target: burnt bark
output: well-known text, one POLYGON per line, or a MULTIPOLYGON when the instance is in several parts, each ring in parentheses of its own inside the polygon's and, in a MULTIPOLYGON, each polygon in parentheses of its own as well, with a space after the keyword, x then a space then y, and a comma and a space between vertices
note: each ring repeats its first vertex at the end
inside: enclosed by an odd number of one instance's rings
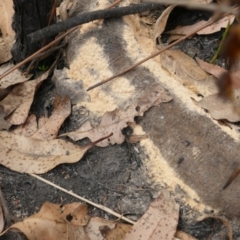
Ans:
MULTIPOLYGON (((43 28, 47 26, 50 16, 54 0, 13 0, 15 13, 12 26, 16 34, 16 41, 12 49, 13 60, 17 63, 21 61, 42 47, 42 40, 34 43, 30 43, 27 37, 27 35, 43 28)), ((46 43, 52 39, 46 39, 46 43)))

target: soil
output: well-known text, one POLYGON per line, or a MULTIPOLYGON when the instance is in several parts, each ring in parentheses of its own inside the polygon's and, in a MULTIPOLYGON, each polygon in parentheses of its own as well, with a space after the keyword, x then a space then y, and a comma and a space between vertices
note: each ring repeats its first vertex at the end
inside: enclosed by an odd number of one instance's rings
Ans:
MULTIPOLYGON (((142 149, 138 144, 133 144, 126 141, 122 144, 104 148, 94 147, 88 151, 80 162, 73 164, 63 164, 57 167, 53 170, 41 176, 60 186, 94 202, 108 207, 133 220, 138 220, 145 212, 153 199, 156 198, 159 188, 155 186, 146 178, 145 169, 141 162, 142 149)), ((16 221, 21 220, 38 211, 43 203, 47 201, 54 203, 58 203, 65 204, 79 200, 48 185, 26 174, 21 174, 0 166, 0 171, 1 189, 12 217, 12 221, 16 221)), ((197 223, 188 221, 190 214, 194 215, 194 211, 186 206, 181 206, 180 217, 178 228, 202 240, 209 239, 221 239, 226 234, 226 230, 218 220, 209 219, 197 223)), ((181 50, 193 57, 197 56, 202 59, 208 61, 212 58, 217 48, 223 32, 222 31, 215 34, 204 36, 196 36, 181 43, 178 46, 181 50)), ((43 85, 36 95, 31 111, 39 116, 50 113, 53 99, 55 95, 54 87, 51 83, 51 80, 47 80, 43 85)), ((209 19, 210 13, 199 11, 192 11, 181 8, 176 8, 171 15, 167 28, 171 29, 179 25, 190 24, 197 21, 209 19)), ((81 118, 82 120, 81 111, 79 114, 71 115, 64 125, 61 131, 70 130, 76 128, 81 118)), ((89 212, 91 216, 98 216, 110 219, 116 218, 100 210, 89 205, 89 212)), ((8 233, 0 239, 20 239, 20 235, 13 233, 8 233)), ((225 63, 221 58, 216 62, 221 66, 225 63)), ((238 239, 240 233, 234 232, 234 239, 238 239)), ((86 141, 77 142, 80 144, 86 144, 86 141)), ((155 109, 149 109, 149 114, 155 109)))

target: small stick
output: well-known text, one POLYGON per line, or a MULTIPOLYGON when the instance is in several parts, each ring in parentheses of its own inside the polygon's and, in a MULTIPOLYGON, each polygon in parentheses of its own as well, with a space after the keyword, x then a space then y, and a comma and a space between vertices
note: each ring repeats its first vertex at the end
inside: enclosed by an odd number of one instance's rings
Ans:
POLYGON ((182 37, 176 41, 158 51, 143 59, 126 69, 119 73, 118 73, 103 81, 101 81, 91 86, 86 90, 89 91, 110 81, 117 77, 121 76, 122 75, 135 68, 141 64, 147 61, 152 58, 156 57, 157 56, 166 50, 176 45, 186 39, 193 35, 197 32, 210 25, 218 20, 218 18, 214 19, 215 18, 211 18, 203 25, 199 27, 185 36, 182 37))
POLYGON ((102 210, 119 218, 131 224, 135 224, 135 222, 125 217, 120 214, 117 213, 111 209, 99 204, 93 202, 74 193, 73 192, 63 188, 41 177, 35 174, 28 174, 31 176, 51 186, 72 196, 77 198, 78 199, 91 205, 102 210))
POLYGON ((113 134, 114 133, 110 133, 110 134, 99 139, 94 142, 93 142, 89 145, 94 146, 98 143, 112 136, 113 134))

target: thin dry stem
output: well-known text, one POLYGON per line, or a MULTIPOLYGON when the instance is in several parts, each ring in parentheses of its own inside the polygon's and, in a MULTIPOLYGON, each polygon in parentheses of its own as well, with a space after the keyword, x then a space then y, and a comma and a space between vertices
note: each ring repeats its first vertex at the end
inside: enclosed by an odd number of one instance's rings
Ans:
POLYGON ((230 7, 230 11, 224 14, 219 14, 218 12, 203 25, 193 30, 193 31, 174 42, 160 50, 154 53, 138 62, 121 72, 117 74, 116 74, 109 78, 103 81, 97 83, 91 86, 86 90, 89 91, 110 81, 124 74, 140 65, 145 62, 157 56, 166 50, 169 49, 174 46, 195 34, 199 31, 210 25, 214 23, 223 17, 224 17, 230 14, 234 11, 238 11, 239 9, 240 8, 235 6, 231 8, 230 7))
POLYGON ((200 27, 199 27, 185 36, 184 36, 176 41, 167 46, 160 50, 154 53, 138 62, 121 72, 103 81, 97 83, 91 86, 86 90, 89 91, 110 81, 124 74, 140 65, 145 62, 157 56, 166 50, 176 45, 186 39, 193 35, 197 32, 206 27, 210 25, 219 19, 220 18, 213 19, 215 18, 212 18, 203 25, 200 27))
POLYGON ((135 222, 117 213, 112 210, 111 209, 99 204, 93 202, 74 193, 73 192, 63 188, 41 177, 35 174, 28 174, 31 176, 49 185, 66 193, 77 198, 78 199, 91 205, 102 210, 119 218, 131 224, 135 224, 135 222))

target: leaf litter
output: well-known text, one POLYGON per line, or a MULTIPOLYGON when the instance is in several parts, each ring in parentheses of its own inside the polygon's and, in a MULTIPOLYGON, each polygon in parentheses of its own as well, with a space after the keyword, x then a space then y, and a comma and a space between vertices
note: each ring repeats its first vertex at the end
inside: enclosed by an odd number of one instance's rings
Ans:
MULTIPOLYGON (((214 33, 219 31, 223 28, 227 28, 226 27, 229 21, 230 25, 231 25, 235 19, 235 16, 231 15, 223 18, 207 27, 197 32, 198 35, 205 35, 214 33)), ((170 31, 167 31, 166 34, 176 35, 180 35, 179 38, 184 35, 187 35, 193 31, 193 30, 198 28, 199 27, 204 25, 207 21, 202 20, 192 25, 186 26, 179 26, 175 29, 170 31)), ((177 39, 176 37, 175 40, 177 39)))
MULTIPOLYGON (((155 43, 159 44, 161 43, 160 38, 161 40, 161 36, 164 31, 167 24, 168 18, 172 11, 177 5, 171 5, 164 10, 154 25, 153 33, 154 37, 155 43)), ((167 41, 170 42, 174 40, 177 40, 183 36, 189 34, 200 27, 205 25, 208 22, 203 20, 188 26, 179 26, 175 29, 170 31, 164 32, 167 34, 171 34, 170 39, 167 41)), ((223 28, 227 28, 226 27, 229 21, 231 25, 236 17, 234 15, 230 15, 222 18, 216 22, 212 23, 211 25, 204 28, 203 29, 196 32, 198 35, 202 35, 211 34, 219 31, 223 28)), ((205 4, 212 2, 212 0, 208 0, 210 1, 198 1, 198 3, 205 4)))
POLYGON ((89 217, 87 214, 87 206, 80 203, 73 203, 64 205, 58 204, 54 204, 47 202, 44 203, 39 212, 25 219, 24 221, 15 223, 0 235, 6 234, 5 233, 10 230, 17 229, 24 233, 26 237, 30 240, 47 239, 56 240, 73 239, 77 240, 81 238, 69 238, 69 236, 73 234, 71 231, 72 230, 71 225, 76 226, 80 228, 88 223, 89 217))
POLYGON ((17 222, 1 233, 0 237, 7 232, 16 229, 17 229, 26 235, 29 240, 52 239, 60 240, 65 239, 79 240, 82 239, 97 240, 132 239, 137 239, 141 236, 146 240, 162 239, 164 240, 173 239, 175 234, 178 221, 179 208, 168 192, 163 191, 158 198, 153 201, 144 215, 134 226, 127 224, 110 221, 99 217, 89 217, 88 212, 87 205, 76 202, 64 205, 47 202, 44 203, 38 213, 32 215, 21 222, 17 222))
POLYGON ((168 102, 172 100, 172 98, 161 86, 157 86, 147 94, 135 104, 131 105, 126 111, 121 111, 123 110, 116 109, 110 112, 106 112, 103 116, 101 122, 97 127, 93 128, 89 121, 83 124, 78 130, 60 135, 63 136, 69 136, 72 140, 76 141, 87 137, 93 142, 97 140, 100 136, 104 136, 114 133, 111 137, 97 144, 97 146, 104 147, 108 146, 110 144, 119 144, 124 143, 125 137, 122 133, 122 129, 128 126, 128 123, 133 122, 136 116, 142 116, 150 107, 155 106, 162 102, 168 102))
POLYGON ((225 98, 223 97, 218 93, 213 94, 208 96, 206 96, 201 100, 197 102, 198 105, 203 108, 207 110, 214 119, 219 120, 225 119, 229 121, 230 122, 236 122, 240 121, 239 107, 240 85, 240 81, 238 72, 235 72, 231 73, 224 69, 216 65, 210 64, 201 60, 197 58, 196 60, 201 68, 207 72, 218 78, 219 84, 222 76, 228 73, 231 77, 233 92, 232 93, 232 99, 225 98))
MULTIPOLYGON (((117 109, 115 111, 106 113, 106 122, 111 121, 108 119, 112 118, 113 123, 113 124, 118 126, 113 128, 118 135, 116 134, 115 139, 114 137, 110 137, 111 141, 107 140, 107 146, 110 142, 111 144, 118 143, 118 142, 120 138, 120 143, 125 139, 123 138, 122 140, 122 135, 120 135, 121 130, 125 127, 122 126, 126 126, 128 121, 132 122, 135 116, 140 116, 142 115, 144 111, 143 110, 140 114, 135 112, 139 112, 140 110, 136 110, 139 106, 140 104, 128 108, 133 111, 132 116, 128 111, 124 112, 124 113, 117 109), (120 116, 120 120, 122 116, 122 115, 126 115, 125 119, 123 117, 123 122, 125 121, 125 123, 115 121, 115 123, 113 120, 118 117, 120 116)), ((53 129, 54 133, 54 135, 51 134, 47 135, 48 131, 53 125, 54 120, 53 119, 57 119, 57 113, 56 116, 52 115, 53 116, 51 120, 48 127, 44 123, 45 129, 42 126, 42 131, 36 130, 36 119, 35 117, 27 118, 25 113, 24 118, 23 117, 20 121, 18 120, 11 120, 11 116, 7 119, 10 119, 13 123, 14 124, 23 124, 21 127, 24 127, 24 121, 27 119, 30 121, 31 119, 33 125, 28 125, 32 127, 30 133, 28 129, 27 134, 28 137, 37 138, 43 140, 52 140, 52 137, 56 138, 59 128, 64 120, 69 114, 69 111, 65 111, 65 115, 62 120, 59 120, 59 123, 56 129, 53 129), (31 133, 33 133, 33 132, 37 133, 36 135, 31 133)), ((103 130, 100 130, 101 127, 106 127, 104 124, 104 116, 100 126, 98 130, 94 132, 93 129, 92 127, 88 125, 88 129, 84 131, 91 131, 95 133, 92 134, 95 135, 99 135, 103 136, 104 135, 99 133, 108 133, 108 134, 112 131, 108 130, 107 131, 103 130), (101 126, 102 122, 103 124, 102 126, 101 126)), ((20 145, 15 138, 15 142, 12 142, 11 146, 14 146, 13 148, 15 151, 15 145, 20 145)), ((6 153, 7 153, 7 155, 12 152, 12 149, 8 149, 6 153)), ((96 140, 96 136, 93 136, 92 139, 89 137, 92 141, 96 140)), ((141 105, 140 108, 143 106, 145 110, 146 111, 149 107, 144 107, 145 105, 141 105)), ((20 113, 16 114, 16 118, 19 117, 20 113)), ((24 227, 24 228, 28 228, 28 224, 27 223, 24 227)), ((74 226, 70 225, 72 226, 68 226, 68 229, 70 229, 74 226)), ((158 236, 158 239, 168 239, 166 238, 162 238, 158 236)), ((23 136, 22 140, 27 139, 29 139, 23 136)), ((45 141, 46 146, 50 141, 45 141)), ((154 102, 149 105, 154 106, 154 102)), ((138 232, 142 231, 139 227, 138 232)), ((9 113, 13 112, 16 108, 13 110, 9 113)), ((28 107, 30 101, 28 101, 28 107)), ((107 231, 108 234, 111 231, 107 231)), ((47 225, 46 223, 45 227, 45 229, 47 225)), ((69 101, 67 105, 69 105, 69 101)), ((71 153, 67 153, 67 155, 69 154, 71 153)), ((153 207, 157 207, 157 204, 156 206, 153 207)), ((155 232, 156 230, 152 231, 155 232)), ((175 229, 174 226, 173 229, 175 229)), ((62 114, 58 115, 59 116, 62 114)), ((57 140, 60 141, 62 140, 57 140)), ((41 232, 40 235, 41 237, 41 232)), ((53 239, 55 238, 50 238, 53 239)))
POLYGON ((62 163, 73 163, 79 161, 83 156, 86 152, 89 149, 93 146, 92 144, 85 146, 81 147, 73 144, 64 140, 57 139, 51 140, 40 140, 22 136, 16 135, 13 133, 2 131, 0 133, 0 138, 3 139, 0 144, 1 155, 0 159, 0 163, 4 166, 9 168, 15 171, 23 173, 30 173, 41 174, 46 172, 52 169, 56 166, 62 163))
POLYGON ((10 123, 16 125, 23 124, 28 116, 31 105, 33 101, 34 96, 37 89, 40 85, 47 77, 49 73, 47 71, 40 76, 36 79, 34 80, 21 83, 15 86, 8 95, 8 96, 1 101, 0 100, 0 105, 3 106, 7 119, 10 123))
POLYGON ((159 240, 157 239, 168 240, 172 240, 176 232, 178 222, 179 212, 179 207, 171 197, 169 193, 165 191, 162 191, 159 197, 153 201, 147 211, 138 221, 132 228, 130 233, 125 236, 124 240, 140 239, 159 240))
MULTIPOLYGON (((11 86, 16 84, 25 82, 30 79, 31 75, 27 76, 29 77, 24 76, 20 70, 16 69, 8 75, 2 79, 1 78, 0 85, 0 89, 5 89, 11 86)), ((12 63, 8 63, 1 65, 0 70, 0 75, 14 66, 12 63)))

